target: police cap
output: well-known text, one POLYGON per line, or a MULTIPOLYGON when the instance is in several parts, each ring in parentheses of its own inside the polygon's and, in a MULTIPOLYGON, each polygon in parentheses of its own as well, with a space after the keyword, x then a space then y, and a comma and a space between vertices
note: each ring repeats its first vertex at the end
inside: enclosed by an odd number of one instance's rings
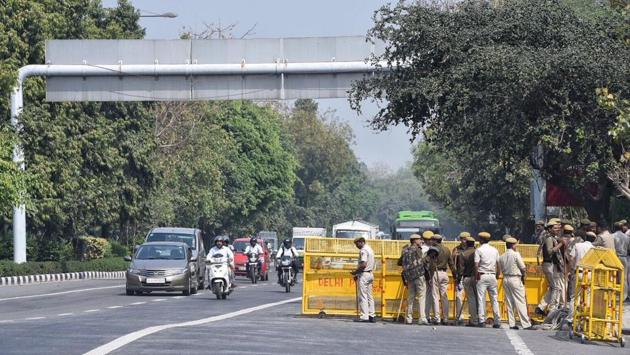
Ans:
POLYGON ((482 239, 487 240, 491 239, 491 234, 487 232, 480 232, 479 234, 478 232, 478 237, 482 239))

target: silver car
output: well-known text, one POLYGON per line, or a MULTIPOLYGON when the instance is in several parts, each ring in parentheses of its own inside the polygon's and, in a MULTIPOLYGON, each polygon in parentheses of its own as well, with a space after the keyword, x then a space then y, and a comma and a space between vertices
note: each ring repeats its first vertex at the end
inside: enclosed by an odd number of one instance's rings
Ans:
POLYGON ((144 292, 161 291, 180 291, 187 296, 197 292, 198 282, 196 263, 198 259, 193 254, 191 248, 184 242, 148 242, 138 247, 133 258, 128 256, 124 259, 131 262, 126 274, 126 295, 140 294, 144 292))
POLYGON ((196 264, 196 274, 198 278, 198 290, 204 289, 205 284, 205 276, 206 266, 205 261, 206 253, 203 242, 201 230, 193 228, 173 227, 161 227, 157 228, 153 228, 147 235, 144 242, 185 242, 192 250, 192 256, 197 259, 196 264))

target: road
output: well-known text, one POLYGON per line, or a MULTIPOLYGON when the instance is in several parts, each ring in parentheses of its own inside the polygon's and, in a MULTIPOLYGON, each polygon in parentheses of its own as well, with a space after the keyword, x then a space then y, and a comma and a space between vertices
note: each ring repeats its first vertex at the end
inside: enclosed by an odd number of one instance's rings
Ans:
POLYGON ((0 354, 100 354, 109 352, 115 354, 338 354, 356 351, 361 354, 407 354, 421 352, 431 354, 556 354, 598 353, 598 355, 628 353, 616 345, 601 343, 582 344, 551 331, 513 331, 506 329, 484 329, 448 326, 410 326, 381 321, 374 324, 357 324, 346 318, 332 318, 320 319, 300 315, 300 288, 288 295, 274 282, 262 282, 255 286, 240 278, 238 289, 226 300, 217 300, 206 291, 187 297, 169 293, 138 296, 125 296, 123 281, 87 280, 19 286, 0 287, 0 354))

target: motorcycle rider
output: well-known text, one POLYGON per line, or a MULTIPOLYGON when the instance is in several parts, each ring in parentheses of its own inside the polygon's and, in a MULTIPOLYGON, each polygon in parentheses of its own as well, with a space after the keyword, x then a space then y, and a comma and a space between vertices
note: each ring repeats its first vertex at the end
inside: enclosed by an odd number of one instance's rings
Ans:
MULTIPOLYGON (((253 254, 258 255, 258 263, 257 261, 258 272, 262 271, 261 270, 262 263, 261 261, 263 253, 263 250, 261 246, 256 243, 258 242, 255 237, 251 237, 250 241, 250 245, 247 246, 244 252, 244 254, 248 256, 248 258, 253 254)), ((247 263, 247 271, 249 275, 249 263, 247 263)))
POLYGON ((276 255, 276 268, 278 276, 278 284, 281 284, 281 276, 282 272, 280 264, 280 260, 283 256, 288 255, 292 258, 291 262, 291 266, 294 272, 294 279, 297 283, 298 266, 297 261, 298 253, 295 247, 293 247, 291 239, 285 239, 283 242, 283 246, 279 249, 276 255))
POLYGON ((226 257, 228 264, 229 268, 229 272, 230 282, 233 288, 235 287, 234 280, 234 255, 232 251, 226 245, 226 240, 230 241, 227 236, 217 236, 215 239, 215 246, 211 248, 211 249, 207 255, 206 260, 210 260, 210 258, 216 254, 222 254, 225 259, 226 257))

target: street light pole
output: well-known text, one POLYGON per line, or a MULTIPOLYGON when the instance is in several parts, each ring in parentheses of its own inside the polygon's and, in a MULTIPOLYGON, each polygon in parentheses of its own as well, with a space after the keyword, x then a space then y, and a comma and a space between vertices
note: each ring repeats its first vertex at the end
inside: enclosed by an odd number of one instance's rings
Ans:
POLYGON ((140 17, 152 17, 169 18, 176 18, 178 15, 176 13, 170 12, 164 12, 166 13, 158 14, 148 14, 138 16, 140 17))

